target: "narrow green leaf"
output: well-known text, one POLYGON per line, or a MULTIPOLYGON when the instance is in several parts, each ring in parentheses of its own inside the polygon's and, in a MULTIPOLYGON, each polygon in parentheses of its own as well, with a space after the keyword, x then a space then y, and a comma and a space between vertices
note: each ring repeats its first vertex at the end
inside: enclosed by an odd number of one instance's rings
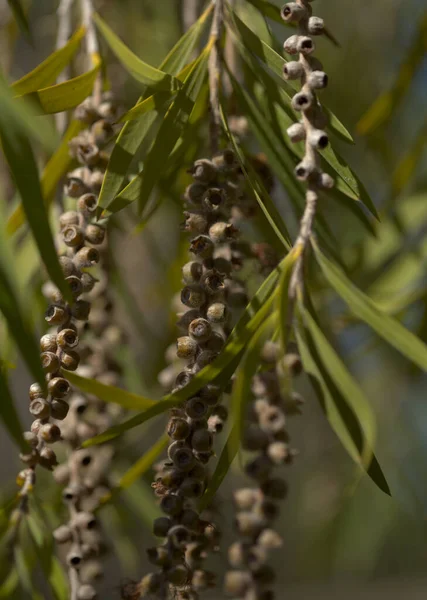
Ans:
POLYGON ((9 434, 18 445, 23 453, 28 453, 28 446, 24 439, 22 434, 23 428, 16 410, 13 398, 9 388, 5 372, 0 363, 0 396, 1 400, 0 405, 0 417, 5 427, 9 434))
POLYGON ((142 457, 133 465, 128 469, 120 479, 118 484, 107 494, 101 499, 101 504, 104 504, 110 501, 123 490, 126 489, 132 485, 138 480, 151 468, 153 464, 167 446, 170 439, 164 434, 148 451, 144 453, 142 457))
POLYGON ((394 84, 391 89, 381 94, 362 117, 357 126, 359 133, 363 135, 371 134, 374 130, 386 124, 409 90, 415 74, 424 59, 427 49, 427 15, 424 16, 419 23, 417 32, 412 45, 407 55, 399 68, 398 74, 394 84))
POLYGON ((271 227, 272 231, 284 248, 289 251, 291 244, 290 236, 283 219, 270 196, 260 182, 249 162, 245 162, 243 154, 237 143, 236 139, 230 130, 228 124, 223 108, 221 106, 221 113, 224 129, 229 139, 238 159, 243 172, 251 190, 271 227), (257 190, 261 191, 260 195, 257 190))
POLYGON ((17 100, 27 100, 31 102, 39 114, 51 114, 66 111, 76 107, 87 97, 91 95, 96 78, 100 69, 101 63, 99 55, 94 55, 93 59, 94 67, 85 73, 64 82, 37 90, 37 91, 18 96, 17 100))
POLYGON ((251 4, 261 12, 264 16, 284 25, 285 23, 281 17, 280 12, 280 8, 267 0, 248 0, 251 4))
MULTIPOLYGON (((109 208, 111 203, 122 188, 131 163, 142 144, 147 133, 158 116, 158 112, 148 112, 138 119, 125 123, 117 139, 112 151, 105 175, 98 202, 99 206, 105 209, 109 208)), ((206 26, 213 4, 207 9, 198 20, 175 45, 161 64, 159 69, 176 76, 183 68, 190 59, 206 26)), ((143 95, 138 101, 137 105, 147 98, 143 95)))
POLYGON ((119 122, 125 122, 137 119, 149 112, 155 111, 159 112, 165 110, 167 105, 172 99, 172 94, 163 92, 157 92, 157 93, 136 104, 133 108, 126 112, 119 120, 119 122))
POLYGON ((175 92, 181 86, 181 82, 171 75, 144 62, 131 51, 118 37, 99 15, 95 14, 93 18, 98 29, 110 48, 126 69, 136 80, 153 89, 175 92))
POLYGON ((226 382, 228 381, 235 369, 235 365, 238 361, 247 343, 269 314, 274 301, 276 285, 286 259, 268 276, 250 302, 232 332, 225 347, 218 358, 212 363, 204 368, 194 376, 188 385, 173 394, 168 395, 147 410, 134 416, 120 425, 112 427, 102 434, 86 441, 83 446, 89 446, 106 442, 166 411, 180 404, 195 394, 205 385, 221 379, 222 375, 226 374, 226 382), (232 365, 231 372, 226 371, 232 365))
POLYGON ((157 134, 153 145, 144 162, 143 171, 129 183, 108 208, 110 212, 116 212, 133 202, 138 200, 138 213, 141 214, 155 185, 163 173, 162 167, 172 151, 180 136, 187 126, 190 115, 202 87, 207 71, 207 62, 209 54, 209 48, 207 47, 193 66, 176 98, 170 107, 163 121, 157 134))
POLYGON ((328 259, 321 251, 317 244, 313 243, 316 258, 328 282, 345 302, 356 317, 365 322, 381 337, 401 353, 423 370, 427 372, 427 346, 411 332, 404 327, 398 320, 381 311, 369 297, 361 291, 349 280, 341 269, 328 259))
MULTIPOLYGON (((41 176, 41 186, 46 208, 49 208, 54 198, 57 186, 62 178, 71 167, 73 160, 69 152, 68 142, 78 134, 86 125, 79 121, 73 120, 68 127, 59 146, 46 165, 41 176)), ((10 216, 7 223, 7 231, 9 235, 13 234, 25 223, 25 214, 21 202, 15 209, 10 216)))
POLYGON ((227 474, 240 446, 245 420, 245 411, 252 397, 251 386, 253 377, 259 367, 261 350, 263 345, 271 336, 278 315, 274 312, 261 324, 247 345, 247 349, 242 359, 233 384, 233 391, 231 399, 231 414, 233 425, 208 486, 199 504, 199 511, 206 509, 211 503, 222 482, 227 474))
POLYGON ((92 394, 104 402, 117 404, 128 410, 140 410, 149 408, 158 403, 150 399, 127 391, 117 387, 104 384, 99 381, 82 377, 73 372, 67 372, 66 377, 71 383, 85 393, 92 394))
POLYGON ((353 460, 362 467, 381 490, 386 494, 391 495, 389 487, 379 464, 373 453, 373 446, 375 438, 375 424, 373 412, 365 396, 327 340, 310 314, 300 303, 298 307, 301 325, 296 328, 296 336, 298 345, 305 371, 309 376, 320 402, 322 408, 332 428, 353 460))
POLYGON ((28 41, 33 42, 32 34, 30 30, 28 20, 20 0, 8 0, 8 3, 11 10, 17 23, 19 28, 28 41))
POLYGON ((84 27, 80 27, 62 48, 55 51, 34 69, 30 72, 12 84, 11 89, 17 95, 21 95, 34 92, 53 83, 65 67, 70 61, 76 52, 85 33, 84 27))
POLYGON ((420 163, 425 151, 427 138, 427 119, 420 129, 413 144, 408 151, 399 162, 393 175, 392 180, 392 192, 394 198, 402 192, 406 186, 412 179, 416 170, 420 163))
POLYGON ((3 145, 3 149, 16 186, 20 194, 23 208, 29 225, 44 263, 51 279, 66 298, 72 301, 71 292, 64 279, 62 270, 60 266, 50 227, 41 189, 37 166, 31 146, 26 134, 16 127, 13 127, 4 115, 0 113, 0 134, 3 145))
POLYGON ((14 592, 18 586, 19 582, 19 576, 17 571, 14 566, 10 571, 5 580, 1 583, 0 588, 0 598, 7 598, 9 599, 13 597, 14 592))

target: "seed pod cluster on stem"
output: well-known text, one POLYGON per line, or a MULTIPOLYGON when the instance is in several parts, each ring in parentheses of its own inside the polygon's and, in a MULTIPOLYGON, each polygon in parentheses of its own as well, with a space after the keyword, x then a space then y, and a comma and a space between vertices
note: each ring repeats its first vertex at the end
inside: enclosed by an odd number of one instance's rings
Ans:
POLYGON ((292 378, 301 372, 301 363, 297 354, 289 353, 280 359, 280 346, 272 342, 266 342, 261 355, 261 371, 254 376, 252 383, 253 400, 249 408, 243 435, 242 446, 251 456, 245 467, 245 474, 257 483, 255 487, 244 487, 235 491, 234 500, 236 511, 235 525, 240 538, 229 547, 228 556, 232 569, 227 572, 225 579, 225 591, 228 595, 237 598, 270 600, 273 596, 271 588, 275 578, 275 572, 267 563, 270 551, 281 547, 283 543, 281 536, 274 530, 274 522, 279 513, 278 503, 287 496, 287 485, 285 479, 276 476, 276 470, 293 462, 296 452, 290 447, 287 429, 287 417, 299 413, 303 400, 297 393, 292 391, 292 378), (284 381, 287 392, 283 393, 284 381))
MULTIPOLYGON (((248 201, 243 191, 241 174, 233 151, 225 150, 211 159, 196 160, 190 171, 194 181, 185 190, 184 198, 186 206, 183 230, 191 234, 189 249, 192 258, 182 269, 183 286, 180 296, 180 311, 178 315, 178 326, 181 332, 170 360, 174 362, 161 375, 161 381, 176 390, 181 389, 191 381, 192 377, 216 358, 223 347, 231 327, 230 314, 247 304, 246 287, 234 275, 242 266, 246 258, 252 255, 250 248, 239 240, 233 217, 238 206, 241 212, 248 201)), ((201 591, 214 585, 214 574, 203 568, 203 561, 210 552, 217 549, 219 538, 217 529, 197 513, 196 502, 205 492, 208 479, 206 466, 213 453, 214 435, 222 430, 228 411, 221 403, 222 390, 216 385, 208 384, 181 406, 171 411, 167 429, 170 440, 167 460, 156 466, 154 488, 165 516, 157 519, 154 525, 154 534, 165 539, 162 545, 148 550, 148 559, 162 570, 145 576, 139 584, 139 595, 151 594, 164 598, 172 592, 182 598, 194 598, 201 591)))
POLYGON ((113 134, 111 122, 114 116, 114 105, 106 94, 97 105, 90 97, 76 109, 76 117, 89 126, 69 142, 70 154, 82 165, 67 175, 64 190, 65 197, 76 202, 76 209, 63 212, 59 217, 60 242, 59 261, 74 300, 70 304, 50 281, 43 285, 43 293, 50 303, 44 317, 50 328, 40 339, 41 361, 46 375, 47 395, 36 382, 29 387, 30 411, 34 418, 30 431, 24 434, 32 450, 20 456, 26 467, 18 476, 17 483, 21 485, 19 509, 13 515, 18 522, 28 509, 28 496, 35 482, 37 464, 53 472, 56 481, 66 485, 63 496, 69 508, 69 522, 54 533, 57 542, 68 545, 66 559, 69 569, 72 600, 89 600, 96 597, 96 593, 89 581, 100 574, 100 565, 93 559, 100 554, 103 546, 93 512, 100 497, 111 454, 108 449, 87 451, 78 449, 84 440, 102 431, 111 424, 111 415, 99 400, 72 392, 66 373, 70 371, 82 370, 81 359, 85 362, 92 375, 111 383, 114 378, 108 358, 108 350, 118 333, 106 327, 106 316, 102 325, 102 339, 98 339, 98 345, 80 344, 81 335, 87 330, 93 298, 101 313, 105 308, 106 286, 102 284, 102 269, 99 275, 101 282, 90 273, 90 269, 98 265, 105 243, 106 225, 95 221, 97 200, 108 156, 103 149, 113 134), (68 442, 71 452, 66 464, 59 465, 52 444, 61 440, 68 442))

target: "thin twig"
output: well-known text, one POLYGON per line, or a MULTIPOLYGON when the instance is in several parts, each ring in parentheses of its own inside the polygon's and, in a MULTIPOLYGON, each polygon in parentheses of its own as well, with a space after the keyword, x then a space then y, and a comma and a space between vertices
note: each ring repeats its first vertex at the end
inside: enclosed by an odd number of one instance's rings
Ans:
MULTIPOLYGON (((65 46, 71 34, 72 26, 72 19, 71 10, 74 0, 60 0, 60 2, 57 10, 58 24, 56 47, 57 50, 65 46)), ((57 130, 61 134, 65 131, 67 122, 67 113, 62 112, 55 114, 55 119, 57 130)), ((57 79, 57 84, 66 81, 69 77, 70 69, 68 65, 67 65, 57 79)))
MULTIPOLYGON (((88 69, 92 68, 94 57, 99 54, 99 47, 93 20, 93 16, 94 10, 92 0, 81 0, 82 20, 84 26, 86 30, 86 34, 85 38, 86 42, 86 51, 89 64, 88 69)), ((102 82, 101 75, 99 72, 94 85, 93 95, 95 104, 98 105, 101 99, 102 89, 102 82)))
POLYGON ((208 67, 209 75, 210 105, 211 112, 210 119, 210 133, 212 152, 213 156, 219 151, 219 139, 221 126, 220 105, 220 91, 222 70, 221 51, 221 40, 224 23, 224 0, 215 0, 215 10, 211 29, 210 36, 214 41, 210 55, 208 67))

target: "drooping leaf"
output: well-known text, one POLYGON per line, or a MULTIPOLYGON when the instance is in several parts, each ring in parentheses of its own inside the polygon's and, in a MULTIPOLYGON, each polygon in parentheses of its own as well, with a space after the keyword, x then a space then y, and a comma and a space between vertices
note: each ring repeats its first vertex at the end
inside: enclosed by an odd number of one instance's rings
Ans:
MULTIPOLYGON (((157 117, 158 112, 149 112, 136 120, 125 123, 117 139, 112 151, 105 175, 98 202, 100 207, 108 209, 111 203, 122 188, 131 163, 135 155, 138 151, 144 139, 157 117)), ((198 20, 175 45, 161 64, 159 69, 176 76, 183 68, 190 59, 204 30, 213 7, 211 4, 208 9, 202 14, 198 20)), ((141 103, 147 97, 142 95, 137 104, 141 103)))
POLYGON ((427 346, 396 319, 379 310, 373 301, 354 285, 346 276, 343 271, 323 254, 317 244, 313 243, 316 258, 326 279, 348 306, 353 314, 359 319, 367 323, 381 337, 402 354, 425 371, 427 371, 427 346))
POLYGON ((15 184, 20 195, 22 204, 27 220, 48 273, 52 281, 67 299, 72 300, 71 291, 64 279, 62 270, 60 266, 50 227, 41 189, 37 166, 31 145, 25 133, 17 127, 13 127, 4 115, 0 113, 0 136, 2 141, 4 153, 13 177, 15 184))
POLYGON ((282 217, 276 207, 272 199, 257 178, 256 174, 250 164, 245 162, 243 154, 239 147, 235 138, 229 128, 225 113, 221 106, 221 113, 224 129, 229 139, 238 159, 243 172, 249 184, 250 188, 266 218, 274 234, 286 250, 290 249, 291 240, 287 229, 282 217))
POLYGON ((14 592, 18 586, 19 582, 19 576, 17 571, 15 567, 11 568, 7 577, 0 585, 0 598, 7 598, 9 599, 13 597, 14 592))
POLYGON ((18 96, 16 100, 27 100, 31 102, 39 114, 51 114, 66 111, 76 107, 86 98, 92 93, 93 87, 101 66, 100 56, 94 53, 93 58, 94 67, 87 72, 61 83, 40 89, 34 92, 18 96))
POLYGON ((67 372, 66 376, 70 383, 86 393, 94 395, 101 400, 108 403, 113 403, 129 410, 141 410, 149 408, 158 403, 156 401, 130 392, 117 387, 104 384, 99 381, 82 377, 73 372, 67 372))
POLYGON ((411 180, 424 154, 427 140, 427 119, 424 124, 420 129, 413 144, 409 150, 400 161, 392 177, 392 195, 395 197, 400 194, 411 180))
POLYGON ((34 69, 29 73, 22 77, 10 86, 14 94, 21 95, 34 92, 55 82, 56 79, 75 54, 85 33, 84 27, 80 27, 62 48, 55 51, 34 69))
POLYGON ((207 62, 210 49, 208 45, 194 65, 163 120, 151 149, 144 162, 143 171, 128 184, 110 205, 107 209, 111 212, 116 212, 134 201, 138 201, 138 213, 141 214, 156 183, 164 172, 162 167, 188 123, 189 118, 200 91, 207 72, 207 62))
POLYGON ((17 23, 19 28, 26 38, 32 43, 33 41, 32 34, 30 30, 28 20, 21 2, 21 0, 7 0, 10 8, 17 23))
POLYGON ((378 128, 386 124, 409 90, 411 84, 414 76, 425 56, 427 51, 427 14, 419 22, 416 36, 410 49, 399 69, 397 77, 394 84, 391 89, 381 94, 362 117, 359 122, 357 127, 360 134, 365 135, 369 134, 378 128))
POLYGON ((154 67, 143 61, 132 52, 118 37, 98 14, 94 14, 94 22, 108 45, 125 68, 136 80, 153 89, 168 91, 173 92, 177 91, 181 85, 181 82, 171 75, 154 67))
POLYGON ((23 430, 18 414, 16 410, 13 398, 9 388, 5 372, 0 363, 0 396, 1 400, 0 405, 0 417, 4 425, 6 430, 24 453, 28 453, 28 446, 24 439, 22 434, 23 430))
POLYGON ((262 346, 271 336, 274 324, 277 320, 277 313, 273 313, 261 324, 247 345, 247 349, 242 359, 233 384, 233 390, 231 400, 231 416, 233 425, 208 486, 199 504, 199 511, 206 509, 211 503, 222 482, 227 474, 234 459, 239 449, 244 428, 246 408, 252 397, 251 389, 252 379, 259 366, 262 346))
MULTIPOLYGON (((41 186, 46 208, 49 208, 54 198, 55 192, 59 182, 71 167, 73 160, 69 152, 68 142, 77 135, 85 126, 82 122, 73 120, 68 127, 59 146, 46 165, 41 176, 41 186)), ((9 235, 13 234, 25 223, 25 214, 21 203, 19 204, 9 217, 7 225, 7 231, 9 235)))

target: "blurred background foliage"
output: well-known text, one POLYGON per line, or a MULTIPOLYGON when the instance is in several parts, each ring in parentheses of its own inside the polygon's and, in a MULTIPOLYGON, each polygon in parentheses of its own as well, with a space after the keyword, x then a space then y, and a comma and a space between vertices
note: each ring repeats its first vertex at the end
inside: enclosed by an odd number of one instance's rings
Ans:
MULTIPOLYGON (((275 558, 281 574, 279 598, 380 598, 424 598, 426 583, 427 535, 427 436, 426 375, 385 344, 364 325, 356 322, 328 288, 321 286, 313 273, 317 306, 328 335, 371 401, 379 424, 376 452, 394 496, 389 499, 366 477, 361 478, 326 421, 307 381, 298 382, 306 401, 303 415, 289 425, 294 443, 301 455, 288 474, 291 492, 279 527, 285 534, 285 550, 275 558)), ((427 343, 427 288, 426 267, 427 189, 426 166, 427 115, 425 100, 427 89, 427 14, 424 0, 318 0, 316 9, 340 43, 339 49, 326 40, 320 40, 318 53, 329 75, 331 84, 321 98, 355 137, 354 147, 337 141, 335 146, 363 181, 377 208, 382 222, 374 223, 375 237, 336 202, 327 199, 322 210, 336 238, 336 246, 353 282, 427 343)), ((179 230, 180 215, 179 195, 185 184, 186 164, 165 193, 165 199, 140 234, 132 211, 125 211, 116 222, 114 234, 115 293, 119 307, 118 316, 130 342, 119 350, 129 390, 154 396, 160 393, 156 374, 165 366, 164 353, 174 334, 174 317, 169 301, 180 285, 179 267, 187 249, 179 230)), ((151 521, 157 510, 152 498, 149 473, 100 511, 114 552, 100 598, 118 598, 121 578, 138 576, 146 570, 145 551, 151 537, 151 521)), ((136 55, 157 66, 182 33, 182 0, 103 0, 97 3, 98 12, 136 55)), ((41 62, 54 48, 56 31, 55 0, 37 0, 27 4, 27 17, 33 36, 33 44, 20 31, 6 6, 0 7, 0 63, 4 77, 13 82, 41 62)), ((37 261, 31 241, 20 243, 18 280, 27 288, 33 321, 40 324, 43 310, 37 261), (37 272, 28 280, 27 272, 37 272)), ((131 432, 120 450, 117 474, 121 474, 157 439, 163 425, 149 423, 131 432)), ((135 104, 141 89, 104 46, 109 81, 120 105, 126 110, 135 104)), ((15 493, 14 474, 20 469, 16 448, 2 434, 0 470, 5 507, 15 493)), ((58 493, 48 485, 49 474, 43 474, 40 498, 45 521, 41 526, 44 537, 57 522, 58 493)), ((241 477, 236 463, 221 488, 219 507, 226 548, 232 527, 230 511, 231 481, 241 477)), ((19 360, 11 373, 11 383, 23 422, 27 423, 27 387, 31 380, 19 360)), ((15 589, 5 560, 0 561, 0 597, 24 598, 23 592, 15 589)), ((1 195, 12 208, 16 202, 7 169, 0 164, 1 195)), ((245 6, 240 17, 252 28, 264 31, 256 12, 245 6)), ((288 33, 280 24, 269 22, 275 36, 282 41, 288 33)), ((275 201, 286 212, 285 195, 276 188, 275 201)), ((37 548, 28 543, 27 554, 35 564, 37 548)), ((39 564, 34 573, 43 588, 43 570, 39 564)), ((225 567, 226 555, 221 552, 215 568, 225 567)), ((289 215, 289 228, 294 233, 295 225, 289 215)), ((252 138, 249 146, 258 149, 252 138)))

